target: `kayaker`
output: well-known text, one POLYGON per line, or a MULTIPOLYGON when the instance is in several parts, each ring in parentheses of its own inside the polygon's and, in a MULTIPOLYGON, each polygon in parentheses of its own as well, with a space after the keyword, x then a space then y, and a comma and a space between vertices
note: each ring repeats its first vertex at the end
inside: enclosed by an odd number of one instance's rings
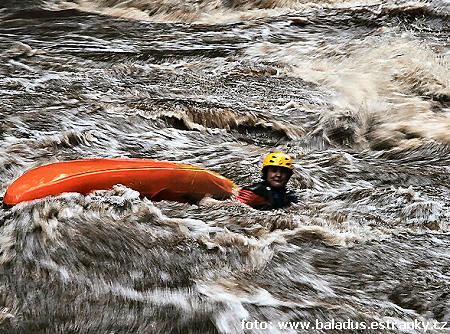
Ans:
POLYGON ((241 202, 259 210, 266 210, 277 209, 289 206, 292 203, 296 203, 297 201, 295 194, 287 190, 286 186, 293 173, 294 167, 292 158, 288 155, 282 152, 271 152, 264 158, 263 162, 262 175, 263 181, 240 189, 240 190, 236 199, 241 202))

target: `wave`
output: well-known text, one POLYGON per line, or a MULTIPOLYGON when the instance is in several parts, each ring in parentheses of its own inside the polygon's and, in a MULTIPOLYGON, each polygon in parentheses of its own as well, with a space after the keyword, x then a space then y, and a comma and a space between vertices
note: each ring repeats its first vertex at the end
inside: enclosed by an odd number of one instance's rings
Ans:
POLYGON ((323 0, 319 1, 303 0, 271 0, 267 1, 255 0, 248 1, 238 0, 230 0, 200 1, 188 0, 183 2, 167 0, 80 0, 76 1, 59 1, 55 3, 47 2, 52 9, 74 9, 87 12, 128 19, 156 22, 168 22, 214 24, 241 22, 261 18, 277 16, 322 8, 374 7, 375 12, 380 5, 386 6, 380 14, 385 15, 405 15, 409 16, 422 15, 445 15, 444 6, 438 3, 434 6, 420 1, 413 3, 407 1, 393 5, 389 1, 371 0, 360 1, 352 0, 323 0))
POLYGON ((265 116, 246 111, 241 113, 226 107, 222 108, 218 107, 205 106, 200 103, 192 103, 192 101, 178 101, 181 103, 172 111, 163 108, 161 112, 152 114, 153 117, 163 120, 168 126, 183 130, 190 130, 207 131, 207 129, 222 129, 237 135, 241 139, 251 142, 255 140, 279 142, 281 140, 294 140, 299 139, 306 133, 300 126, 296 126, 280 120, 278 121, 265 116))
POLYGON ((330 102, 332 107, 321 113, 319 126, 314 130, 316 134, 320 133, 331 142, 354 147, 370 147, 374 149, 386 149, 400 145, 406 141, 418 138, 435 140, 446 144, 450 143, 450 118, 448 113, 450 94, 450 82, 449 61, 445 54, 437 53, 427 46, 407 37, 387 36, 370 37, 352 44, 330 45, 306 50, 302 43, 280 46, 268 43, 248 48, 246 52, 253 59, 276 62, 286 76, 294 76, 317 84, 334 92, 330 102))
POLYGON ((84 16, 85 14, 81 11, 75 8, 71 9, 63 9, 53 10, 42 8, 35 7, 37 8, 16 10, 11 14, 7 15, 2 19, 6 20, 27 19, 45 19, 58 18, 69 17, 84 16))

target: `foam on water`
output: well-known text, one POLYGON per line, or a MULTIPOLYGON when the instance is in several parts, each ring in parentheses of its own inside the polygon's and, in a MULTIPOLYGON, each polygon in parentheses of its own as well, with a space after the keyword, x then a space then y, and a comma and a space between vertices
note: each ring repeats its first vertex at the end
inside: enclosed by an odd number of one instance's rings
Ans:
POLYGON ((242 333, 241 321, 377 321, 391 319, 399 324, 417 319, 448 321, 449 197, 449 129, 448 12, 443 2, 274 1, 71 1, 47 1, 46 7, 32 0, 21 3, 5 0, 6 10, 1 10, 0 61, 0 195, 25 170, 55 161, 108 157, 149 158, 195 164, 218 172, 243 186, 260 180, 261 157, 272 149, 291 153, 296 169, 289 184, 301 200, 287 209, 262 212, 231 199, 223 201, 206 198, 195 204, 151 201, 121 185, 84 196, 72 192, 0 209, 0 331, 15 333, 33 332, 38 328, 48 332, 242 333))

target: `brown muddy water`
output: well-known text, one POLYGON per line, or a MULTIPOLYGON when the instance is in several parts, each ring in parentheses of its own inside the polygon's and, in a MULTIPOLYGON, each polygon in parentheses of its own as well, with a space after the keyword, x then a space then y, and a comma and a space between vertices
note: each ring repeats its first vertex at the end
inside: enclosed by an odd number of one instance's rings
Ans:
POLYGON ((24 1, 3 0, 0 7, 0 197, 11 182, 26 170, 49 162, 96 157, 149 158, 195 164, 217 171, 242 186, 259 180, 260 157, 272 149, 287 151, 296 159, 296 170, 290 185, 300 198, 300 203, 282 211, 259 212, 233 200, 221 201, 206 199, 195 205, 152 201, 121 185, 85 196, 71 193, 0 209, 0 333, 450 333, 450 132, 449 1, 364 1, 226 0, 204 1, 134 0, 24 1), (378 327, 364 328, 375 322, 378 327))

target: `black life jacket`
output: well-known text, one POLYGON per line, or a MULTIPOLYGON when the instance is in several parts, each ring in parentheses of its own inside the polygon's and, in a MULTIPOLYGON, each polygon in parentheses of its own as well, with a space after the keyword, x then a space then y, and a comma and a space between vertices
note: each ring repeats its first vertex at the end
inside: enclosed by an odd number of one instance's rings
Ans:
POLYGON ((266 199, 266 204, 256 207, 258 208, 256 209, 265 210, 277 209, 289 206, 292 203, 297 203, 298 200, 294 193, 286 190, 286 188, 280 189, 273 189, 264 181, 242 188, 251 191, 257 195, 262 197, 266 199))

